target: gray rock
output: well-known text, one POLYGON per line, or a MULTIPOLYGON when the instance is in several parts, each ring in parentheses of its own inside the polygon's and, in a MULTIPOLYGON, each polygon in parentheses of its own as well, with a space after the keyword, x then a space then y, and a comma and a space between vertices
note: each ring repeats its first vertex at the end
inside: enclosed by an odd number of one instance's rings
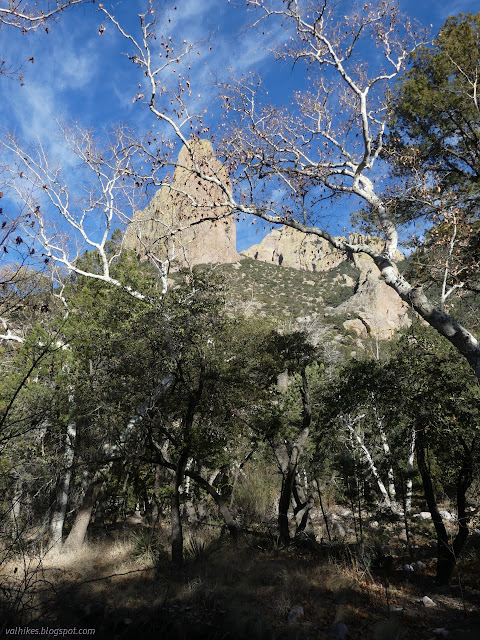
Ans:
POLYGON ((426 565, 424 562, 420 561, 416 561, 413 565, 414 569, 418 572, 424 571, 426 569, 426 565))
POLYGON ((431 515, 430 512, 421 512, 417 514, 413 517, 418 518, 424 520, 426 520, 431 519, 431 515))
POLYGON ((435 602, 430 598, 428 596, 424 596, 422 599, 422 601, 425 607, 430 608, 437 606, 435 602))
POLYGON ((287 619, 290 624, 297 622, 300 618, 304 616, 304 611, 303 607, 299 605, 294 605, 288 614, 288 618, 287 619))
POLYGON ((414 567, 410 564, 407 564, 403 565, 403 571, 407 573, 411 573, 415 571, 414 567))
POLYGON ((432 633, 436 636, 446 638, 449 634, 448 630, 444 628, 437 628, 432 631, 432 633))
POLYGON ((446 510, 439 510, 439 513, 442 518, 447 521, 452 522, 456 520, 457 519, 455 515, 450 512, 446 510))

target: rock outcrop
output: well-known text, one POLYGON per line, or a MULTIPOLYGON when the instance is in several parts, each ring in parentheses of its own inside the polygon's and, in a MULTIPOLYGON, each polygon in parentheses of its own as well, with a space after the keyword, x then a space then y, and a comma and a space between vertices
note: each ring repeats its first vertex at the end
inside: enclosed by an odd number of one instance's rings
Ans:
MULTIPOLYGON (((236 248, 236 231, 233 216, 224 217, 227 212, 226 208, 214 204, 223 200, 224 196, 219 187, 201 179, 188 169, 193 166, 191 155, 184 146, 179 154, 177 165, 170 185, 162 187, 154 196, 145 210, 136 212, 133 220, 126 231, 124 239, 124 248, 135 250, 140 259, 145 260, 153 257, 158 260, 169 260, 173 268, 211 263, 227 263, 236 262, 239 258, 236 248)), ((224 184, 231 188, 228 172, 215 157, 211 143, 206 140, 199 140, 192 143, 195 156, 205 174, 219 177, 224 184)))
MULTIPOLYGON (((372 259, 367 254, 353 254, 348 256, 332 247, 327 241, 312 235, 306 235, 285 226, 271 232, 258 244, 243 252, 242 254, 261 261, 304 270, 326 272, 336 267, 346 260, 351 260, 359 272, 354 295, 333 310, 335 314, 345 314, 350 317, 344 322, 344 328, 353 331, 361 338, 371 336, 382 339, 391 337, 396 329, 410 325, 408 307, 384 281, 372 259)), ((382 246, 382 239, 355 233, 348 237, 349 244, 366 244, 381 252, 382 246)), ((398 262, 404 258, 398 250, 395 257, 398 262)))
MULTIPOLYGON (((408 305, 403 302, 395 291, 385 283, 378 269, 371 258, 365 254, 352 254, 353 262, 359 273, 356 289, 354 295, 334 309, 336 313, 347 313, 353 317, 344 322, 344 328, 353 330, 360 338, 370 336, 381 339, 391 338, 397 329, 409 326, 411 322, 408 305)), ((383 248, 381 239, 370 236, 362 236, 358 234, 351 234, 349 238, 349 244, 367 244, 374 247, 378 252, 383 248)), ((403 260, 404 257, 398 250, 394 259, 398 261, 403 260)))
POLYGON ((327 271, 335 267, 345 260, 345 253, 336 250, 325 240, 313 235, 307 235, 289 227, 282 227, 273 230, 259 243, 242 252, 242 255, 265 262, 308 271, 327 271))
POLYGON ((353 330, 360 338, 370 336, 381 339, 389 339, 397 329, 409 326, 411 322, 409 312, 409 307, 403 302, 395 291, 385 283, 372 260, 367 256, 362 256, 365 260, 362 265, 355 293, 345 302, 335 308, 335 313, 351 315, 351 319, 346 320, 343 324, 344 328, 353 330))

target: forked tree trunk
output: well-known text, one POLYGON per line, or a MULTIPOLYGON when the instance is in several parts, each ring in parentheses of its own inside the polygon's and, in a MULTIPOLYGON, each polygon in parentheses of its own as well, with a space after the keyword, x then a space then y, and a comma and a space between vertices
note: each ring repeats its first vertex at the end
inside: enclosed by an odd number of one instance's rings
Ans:
MULTIPOLYGON (((278 524, 279 538, 281 543, 287 545, 291 542, 289 527, 288 513, 295 487, 295 480, 297 473, 298 463, 303 453, 304 447, 310 431, 312 416, 311 403, 305 367, 301 372, 302 380, 302 384, 300 388, 302 399, 302 429, 295 440, 290 443, 289 450, 285 443, 278 444, 274 449, 278 465, 282 475, 282 484, 279 502, 278 513, 278 524)), ((307 512, 307 519, 303 526, 306 527, 308 518, 307 512)))
POLYGON ((200 474, 190 470, 186 470, 186 475, 191 478, 209 494, 214 500, 222 517, 224 520, 229 532, 233 539, 238 538, 239 527, 230 510, 227 499, 222 496, 213 486, 211 480, 210 482, 203 478, 200 474))
POLYGON ((315 538, 315 534, 312 520, 310 515, 314 505, 314 497, 313 493, 305 489, 297 472, 295 476, 295 481, 293 489, 293 494, 296 504, 294 511, 296 523, 296 531, 295 538, 304 537, 314 540, 315 538))
POLYGON ((76 551, 81 548, 84 543, 86 535, 93 511, 99 495, 104 485, 104 481, 93 481, 88 487, 82 502, 78 510, 73 524, 64 544, 64 548, 69 550, 76 551))

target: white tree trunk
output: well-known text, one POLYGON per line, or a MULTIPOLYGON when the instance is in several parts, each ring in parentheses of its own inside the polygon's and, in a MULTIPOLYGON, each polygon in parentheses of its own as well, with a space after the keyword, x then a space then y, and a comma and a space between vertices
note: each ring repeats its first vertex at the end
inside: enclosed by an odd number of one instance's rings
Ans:
POLYGON ((413 473, 415 452, 416 434, 415 428, 412 428, 411 434, 410 449, 408 458, 407 463, 407 468, 408 476, 406 484, 406 490, 405 509, 408 514, 411 510, 412 503, 413 481, 412 475, 413 473))
POLYGON ((67 428, 65 443, 63 475, 60 482, 55 509, 52 515, 50 526, 50 545, 55 546, 61 544, 62 538, 63 528, 68 500, 71 477, 71 472, 74 456, 74 448, 76 436, 76 423, 70 423, 67 428))
POLYGON ((19 473, 15 473, 13 487, 12 504, 10 514, 12 534, 15 536, 19 529, 19 524, 21 515, 22 485, 22 481, 19 473))
POLYGON ((351 437, 355 440, 366 459, 371 473, 375 479, 386 506, 390 508, 392 507, 392 501, 388 492, 382 480, 372 457, 361 436, 355 428, 355 424, 364 417, 364 413, 353 420, 350 417, 346 418, 342 416, 340 420, 350 433, 351 437))
MULTIPOLYGON (((381 420, 377 418, 377 422, 379 429, 380 437, 381 435, 382 444, 386 459, 390 461, 391 459, 391 452, 387 438, 384 430, 383 425, 381 420)), ((388 469, 388 492, 391 500, 396 502, 396 496, 395 481, 393 467, 390 465, 388 469)))

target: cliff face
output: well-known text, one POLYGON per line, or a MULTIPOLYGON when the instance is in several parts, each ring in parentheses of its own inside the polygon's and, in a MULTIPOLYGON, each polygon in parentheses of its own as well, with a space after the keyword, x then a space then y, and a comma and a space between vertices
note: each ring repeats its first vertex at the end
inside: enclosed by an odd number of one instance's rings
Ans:
MULTIPOLYGON (((359 273, 354 295, 333 310, 334 314, 345 314, 348 318, 344 323, 345 329, 350 329, 360 337, 372 336, 382 339, 391 337, 397 328, 410 325, 408 307, 384 281, 372 259, 364 254, 355 254, 350 258, 359 273)), ((243 252, 247 256, 261 261, 308 271, 329 271, 348 259, 345 254, 336 250, 326 241, 320 238, 306 235, 287 227, 271 231, 262 242, 243 252)), ((381 239, 371 236, 362 236, 358 234, 351 234, 347 240, 352 244, 369 244, 379 251, 383 248, 381 239)), ((397 251, 396 260, 403 260, 403 255, 397 251)))
MULTIPOLYGON (((194 176, 190 170, 192 159, 184 147, 180 152, 171 183, 158 191, 144 211, 137 211, 124 237, 124 248, 133 249, 142 260, 154 256, 158 259, 169 260, 173 269, 200 264, 224 264, 237 262, 240 257, 236 250, 235 222, 233 216, 223 217, 228 211, 223 207, 211 205, 223 201, 223 195, 219 188, 194 176)), ((359 254, 349 257, 359 273, 353 296, 332 310, 335 315, 346 314, 345 327, 361 337, 369 335, 380 338, 389 338, 397 328, 409 324, 408 308, 384 282, 372 260, 367 255, 359 254)), ((345 254, 333 248, 327 241, 312 235, 306 235, 287 227, 271 231, 262 242, 241 253, 256 260, 274 265, 312 272, 328 272, 349 259, 345 254)), ((230 188, 228 172, 215 157, 210 142, 200 139, 194 143, 194 152, 205 174, 218 177, 230 188)), ((382 242, 377 238, 355 234, 349 237, 350 243, 367 243, 380 250, 382 242)), ((403 259, 400 253, 396 259, 403 259)))
POLYGON ((308 271, 327 271, 337 266, 345 260, 345 254, 336 250, 325 240, 312 235, 306 235, 289 227, 284 227, 273 230, 259 243, 242 252, 242 254, 257 260, 308 271))
MULTIPOLYGON (((211 203, 219 202, 224 196, 218 187, 200 179, 189 171, 192 161, 187 149, 183 147, 179 154, 178 161, 170 186, 164 186, 156 193, 145 210, 136 212, 133 221, 129 226, 124 236, 124 247, 135 251, 142 261, 152 255, 161 260, 169 259, 173 268, 210 263, 225 263, 236 262, 239 258, 236 248, 236 237, 235 222, 232 216, 222 219, 226 211, 224 207, 212 207, 211 203), (214 220, 201 220, 214 217, 214 220)), ((230 180, 227 172, 215 157, 211 143, 205 140, 200 140, 194 143, 194 151, 204 173, 210 176, 217 176, 230 187, 230 180)))
POLYGON ((351 329, 361 337, 371 336, 381 339, 391 338, 397 329, 410 326, 411 322, 408 305, 401 300, 396 292, 385 283, 378 269, 370 257, 364 254, 354 256, 354 262, 359 272, 358 281, 354 295, 334 309, 336 313, 345 313, 352 317, 343 323, 344 329, 351 329))

